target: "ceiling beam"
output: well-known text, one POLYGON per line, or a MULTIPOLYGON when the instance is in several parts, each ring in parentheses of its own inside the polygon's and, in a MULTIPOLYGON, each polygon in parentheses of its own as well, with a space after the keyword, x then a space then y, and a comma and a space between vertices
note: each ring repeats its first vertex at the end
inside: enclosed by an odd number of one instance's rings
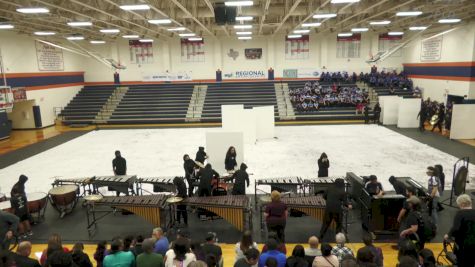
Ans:
POLYGON ((186 7, 185 7, 177 0, 169 0, 172 2, 187 15, 206 32, 210 35, 214 37, 216 36, 196 17, 191 14, 190 11, 188 11, 186 7))
POLYGON ((298 21, 297 25, 300 25, 305 22, 309 19, 313 17, 313 15, 320 11, 322 8, 331 2, 331 0, 324 0, 324 2, 317 7, 314 11, 309 13, 305 18, 299 21, 298 21))
MULTIPOLYGON (((295 1, 292 6, 282 20, 274 31, 273 34, 274 35, 280 30, 286 21, 291 15, 293 12, 298 6, 302 0, 295 0, 295 1)), ((331 0, 327 0, 329 1, 331 0)))
POLYGON ((262 33, 262 29, 264 24, 264 22, 269 11, 269 7, 271 2, 271 0, 266 0, 264 7, 264 8, 259 25, 258 35, 260 35, 262 33))

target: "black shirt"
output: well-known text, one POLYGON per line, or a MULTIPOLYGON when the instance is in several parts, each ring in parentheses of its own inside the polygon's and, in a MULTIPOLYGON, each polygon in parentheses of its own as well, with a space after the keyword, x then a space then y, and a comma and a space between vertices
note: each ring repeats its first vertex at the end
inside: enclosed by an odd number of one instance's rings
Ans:
POLYGON ((326 200, 326 208, 328 211, 335 212, 341 212, 342 210, 342 205, 347 205, 347 195, 343 188, 340 188, 335 185, 333 185, 333 186, 329 188, 327 192, 325 192, 324 197, 326 200))
POLYGON ((74 253, 72 254, 72 258, 75 264, 79 267, 91 267, 93 266, 87 254, 86 254, 82 252, 77 252, 79 253, 74 253))
POLYGON ((126 162, 125 158, 121 157, 116 157, 112 162, 114 173, 115 171, 115 175, 126 175, 126 162))
POLYGON ((288 259, 287 257, 286 265, 284 266, 289 267, 308 267, 308 262, 303 258, 291 256, 288 259))
POLYGON ((239 260, 235 262, 234 267, 251 267, 254 265, 251 265, 247 262, 245 258, 243 258, 239 259, 239 260))
POLYGON ((194 171, 195 162, 191 159, 187 159, 189 160, 184 161, 184 165, 183 165, 185 172, 185 177, 190 179, 194 171))
POLYGON ((239 194, 245 194, 245 188, 247 185, 248 187, 250 182, 249 180, 249 176, 247 172, 243 170, 237 170, 231 178, 232 179, 234 179, 234 186, 232 192, 234 195, 239 194))
POLYGON ((330 163, 329 165, 329 160, 323 161, 323 159, 318 159, 318 177, 328 177, 328 170, 330 163))
POLYGON ((381 183, 377 182, 377 183, 368 182, 365 186, 366 191, 371 195, 375 195, 379 194, 380 191, 384 191, 383 190, 381 183))
POLYGON ((215 256, 218 261, 221 259, 222 253, 222 249, 218 245, 206 243, 202 245, 202 249, 205 255, 209 255, 210 254, 215 256))
POLYGON ((199 185, 199 189, 208 189, 211 191, 212 186, 211 185, 211 180, 212 182, 213 177, 219 177, 219 174, 214 170, 210 168, 206 168, 201 171, 201 175, 199 185))
POLYGON ((228 170, 233 170, 237 165, 236 159, 236 155, 227 154, 225 160, 225 169, 228 170))
POLYGON ((186 198, 187 196, 186 184, 185 184, 183 179, 178 177, 176 177, 175 179, 174 177, 173 184, 175 185, 177 192, 177 197, 186 198))
POLYGON ((453 225, 448 235, 455 238, 455 241, 459 248, 463 250, 471 249, 475 249, 475 210, 471 209, 464 209, 457 211, 453 223, 453 225))
POLYGON ((38 261, 39 260, 32 259, 28 257, 23 256, 15 253, 12 253, 12 257, 15 263, 13 266, 20 267, 41 267, 41 266, 38 261))
POLYGON ((14 214, 20 218, 28 214, 27 201, 26 196, 22 194, 18 194, 20 195, 12 196, 12 198, 10 200, 11 205, 14 210, 14 214))
POLYGON ((206 154, 207 155, 205 151, 203 150, 199 150, 196 154, 195 162, 196 161, 201 162, 203 165, 206 158, 206 154))

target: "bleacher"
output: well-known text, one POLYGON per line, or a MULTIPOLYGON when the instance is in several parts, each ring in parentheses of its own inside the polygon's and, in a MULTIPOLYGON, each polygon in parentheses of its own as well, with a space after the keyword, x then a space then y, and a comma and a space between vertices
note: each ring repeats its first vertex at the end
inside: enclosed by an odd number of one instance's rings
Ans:
POLYGON ((232 105, 243 104, 244 108, 248 108, 273 105, 276 118, 278 118, 278 113, 274 82, 227 82, 225 83, 216 83, 208 84, 207 92, 202 114, 201 121, 221 121, 221 105, 232 105))
MULTIPOLYGON (((395 88, 395 90, 394 95, 399 96, 401 96, 405 98, 410 98, 414 97, 413 94, 412 90, 407 89, 407 90, 402 89, 398 88, 395 88)), ((379 96, 386 96, 391 95, 390 93, 390 89, 387 87, 373 87, 374 92, 379 96)))
POLYGON ((158 85, 137 85, 129 86, 129 90, 126 93, 108 121, 109 124, 122 124, 145 123, 183 122, 185 122, 186 115, 190 100, 193 92, 194 84, 160 84, 158 85))
POLYGON ((96 116, 103 106, 108 100, 114 91, 116 87, 115 85, 109 85, 105 86, 86 86, 79 91, 78 93, 59 114, 65 124, 88 124, 92 123, 96 116))

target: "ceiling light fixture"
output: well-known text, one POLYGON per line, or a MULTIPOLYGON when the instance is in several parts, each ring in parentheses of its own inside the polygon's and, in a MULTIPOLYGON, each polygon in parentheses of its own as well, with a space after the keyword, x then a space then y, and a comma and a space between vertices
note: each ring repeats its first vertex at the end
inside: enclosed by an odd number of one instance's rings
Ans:
POLYGON ((324 18, 333 18, 337 16, 337 14, 331 13, 329 14, 317 14, 313 15, 313 18, 317 19, 324 18))
POLYGON ((412 26, 414 27, 410 27, 409 30, 413 31, 417 31, 424 30, 428 28, 427 26, 412 26))
POLYGON ((311 31, 309 30, 294 30, 293 33, 299 34, 304 33, 308 33, 311 31))
POLYGON ((118 29, 101 29, 100 32, 103 33, 118 33, 121 31, 118 29))
POLYGON ((154 24, 169 24, 173 22, 169 19, 154 19, 152 20, 148 20, 149 23, 154 24))
POLYGON ((128 39, 135 39, 139 38, 139 35, 124 35, 121 37, 128 39))
POLYGON ((315 22, 311 23, 304 23, 303 22, 302 27, 317 27, 321 26, 322 23, 318 22, 315 22))
POLYGON ((237 15, 236 20, 243 21, 249 21, 253 20, 253 17, 251 16, 238 16, 237 15))
POLYGON ((12 29, 15 27, 11 24, 0 24, 0 29, 12 29))
POLYGON ((368 31, 368 28, 352 28, 351 31, 354 32, 364 32, 368 31))
POLYGON ((404 34, 404 32, 388 32, 388 35, 393 36, 399 36, 404 34))
POLYGON ((72 27, 77 27, 88 26, 92 26, 92 22, 88 22, 85 21, 81 22, 69 22, 66 24, 72 27))
POLYGON ((145 4, 140 4, 136 5, 121 5, 120 8, 127 11, 131 11, 144 10, 149 10, 150 8, 150 6, 145 4))
POLYGON ((179 34, 180 37, 192 37, 197 35, 194 33, 182 33, 184 34, 179 34))
POLYGON ((177 28, 172 28, 166 29, 169 31, 183 31, 187 29, 184 27, 175 27, 177 28))
POLYGON ((72 40, 84 40, 84 37, 82 36, 70 36, 65 39, 72 40))
POLYGON ((153 39, 140 39, 139 42, 144 43, 150 43, 154 41, 153 39))
POLYGON ((57 33, 53 32, 42 31, 38 31, 33 33, 36 35, 41 36, 49 36, 54 35, 57 33))
POLYGON ((226 1, 225 4, 225 6, 253 6, 253 1, 226 1))
POLYGON ((246 32, 236 32, 237 35, 250 35, 253 33, 249 31, 244 31, 246 32))
POLYGON ((350 37, 354 34, 352 33, 340 33, 339 32, 338 37, 350 37))
POLYGON ((250 36, 239 36, 238 39, 241 40, 249 40, 253 38, 250 36))
POLYGON ((420 11, 401 11, 403 12, 398 12, 397 11, 396 16, 418 16, 422 14, 424 12, 420 11))
POLYGON ((331 0, 331 3, 334 4, 350 3, 356 3, 361 1, 359 0, 331 0))
POLYGON ((449 19, 441 19, 437 21, 440 23, 457 23, 461 21, 461 19, 453 18, 449 19))
POLYGON ((188 38, 189 41, 201 41, 204 39, 201 37, 191 37, 193 38, 188 38))
POLYGON ((385 20, 381 21, 376 21, 370 22, 370 25, 387 25, 391 23, 392 22, 388 20, 385 20))
POLYGON ((89 42, 92 44, 105 44, 106 42, 105 41, 97 40, 93 40, 89 42))
POLYGON ((41 8, 35 7, 37 8, 20 8, 16 9, 17 12, 27 14, 47 13, 49 13, 49 9, 45 8, 41 8))
POLYGON ((295 34, 293 35, 287 35, 287 38, 291 39, 300 38, 303 36, 300 34, 295 34))
POLYGON ((234 28, 237 29, 251 29, 252 27, 252 25, 234 25, 234 28))

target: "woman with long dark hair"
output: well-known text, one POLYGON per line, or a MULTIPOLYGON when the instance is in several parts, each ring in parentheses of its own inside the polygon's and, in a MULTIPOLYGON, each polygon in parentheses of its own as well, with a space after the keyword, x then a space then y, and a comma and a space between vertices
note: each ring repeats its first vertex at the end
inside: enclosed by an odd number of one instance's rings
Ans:
POLYGON ((237 165, 236 157, 237 157, 236 151, 235 147, 231 146, 230 146, 226 154, 225 161, 225 168, 229 173, 229 171, 233 171, 237 165))
POLYGON ((191 252, 189 243, 188 239, 183 238, 179 238, 174 242, 173 249, 168 250, 165 256, 165 267, 186 267, 192 262, 196 261, 195 255, 191 252))
POLYGON ((306 267, 308 266, 308 262, 305 259, 305 251, 303 246, 301 245, 296 245, 293 250, 292 254, 293 255, 288 258, 287 257, 286 267, 306 267))
POLYGON ((236 254, 235 261, 235 262, 242 258, 245 258, 245 254, 247 250, 253 248, 257 249, 257 245, 253 240, 252 236, 252 232, 248 230, 246 230, 243 235, 240 242, 237 243, 235 249, 236 254))
POLYGON ((324 154, 323 152, 318 160, 318 177, 328 177, 328 170, 330 166, 330 165, 327 154, 324 151, 324 154))

